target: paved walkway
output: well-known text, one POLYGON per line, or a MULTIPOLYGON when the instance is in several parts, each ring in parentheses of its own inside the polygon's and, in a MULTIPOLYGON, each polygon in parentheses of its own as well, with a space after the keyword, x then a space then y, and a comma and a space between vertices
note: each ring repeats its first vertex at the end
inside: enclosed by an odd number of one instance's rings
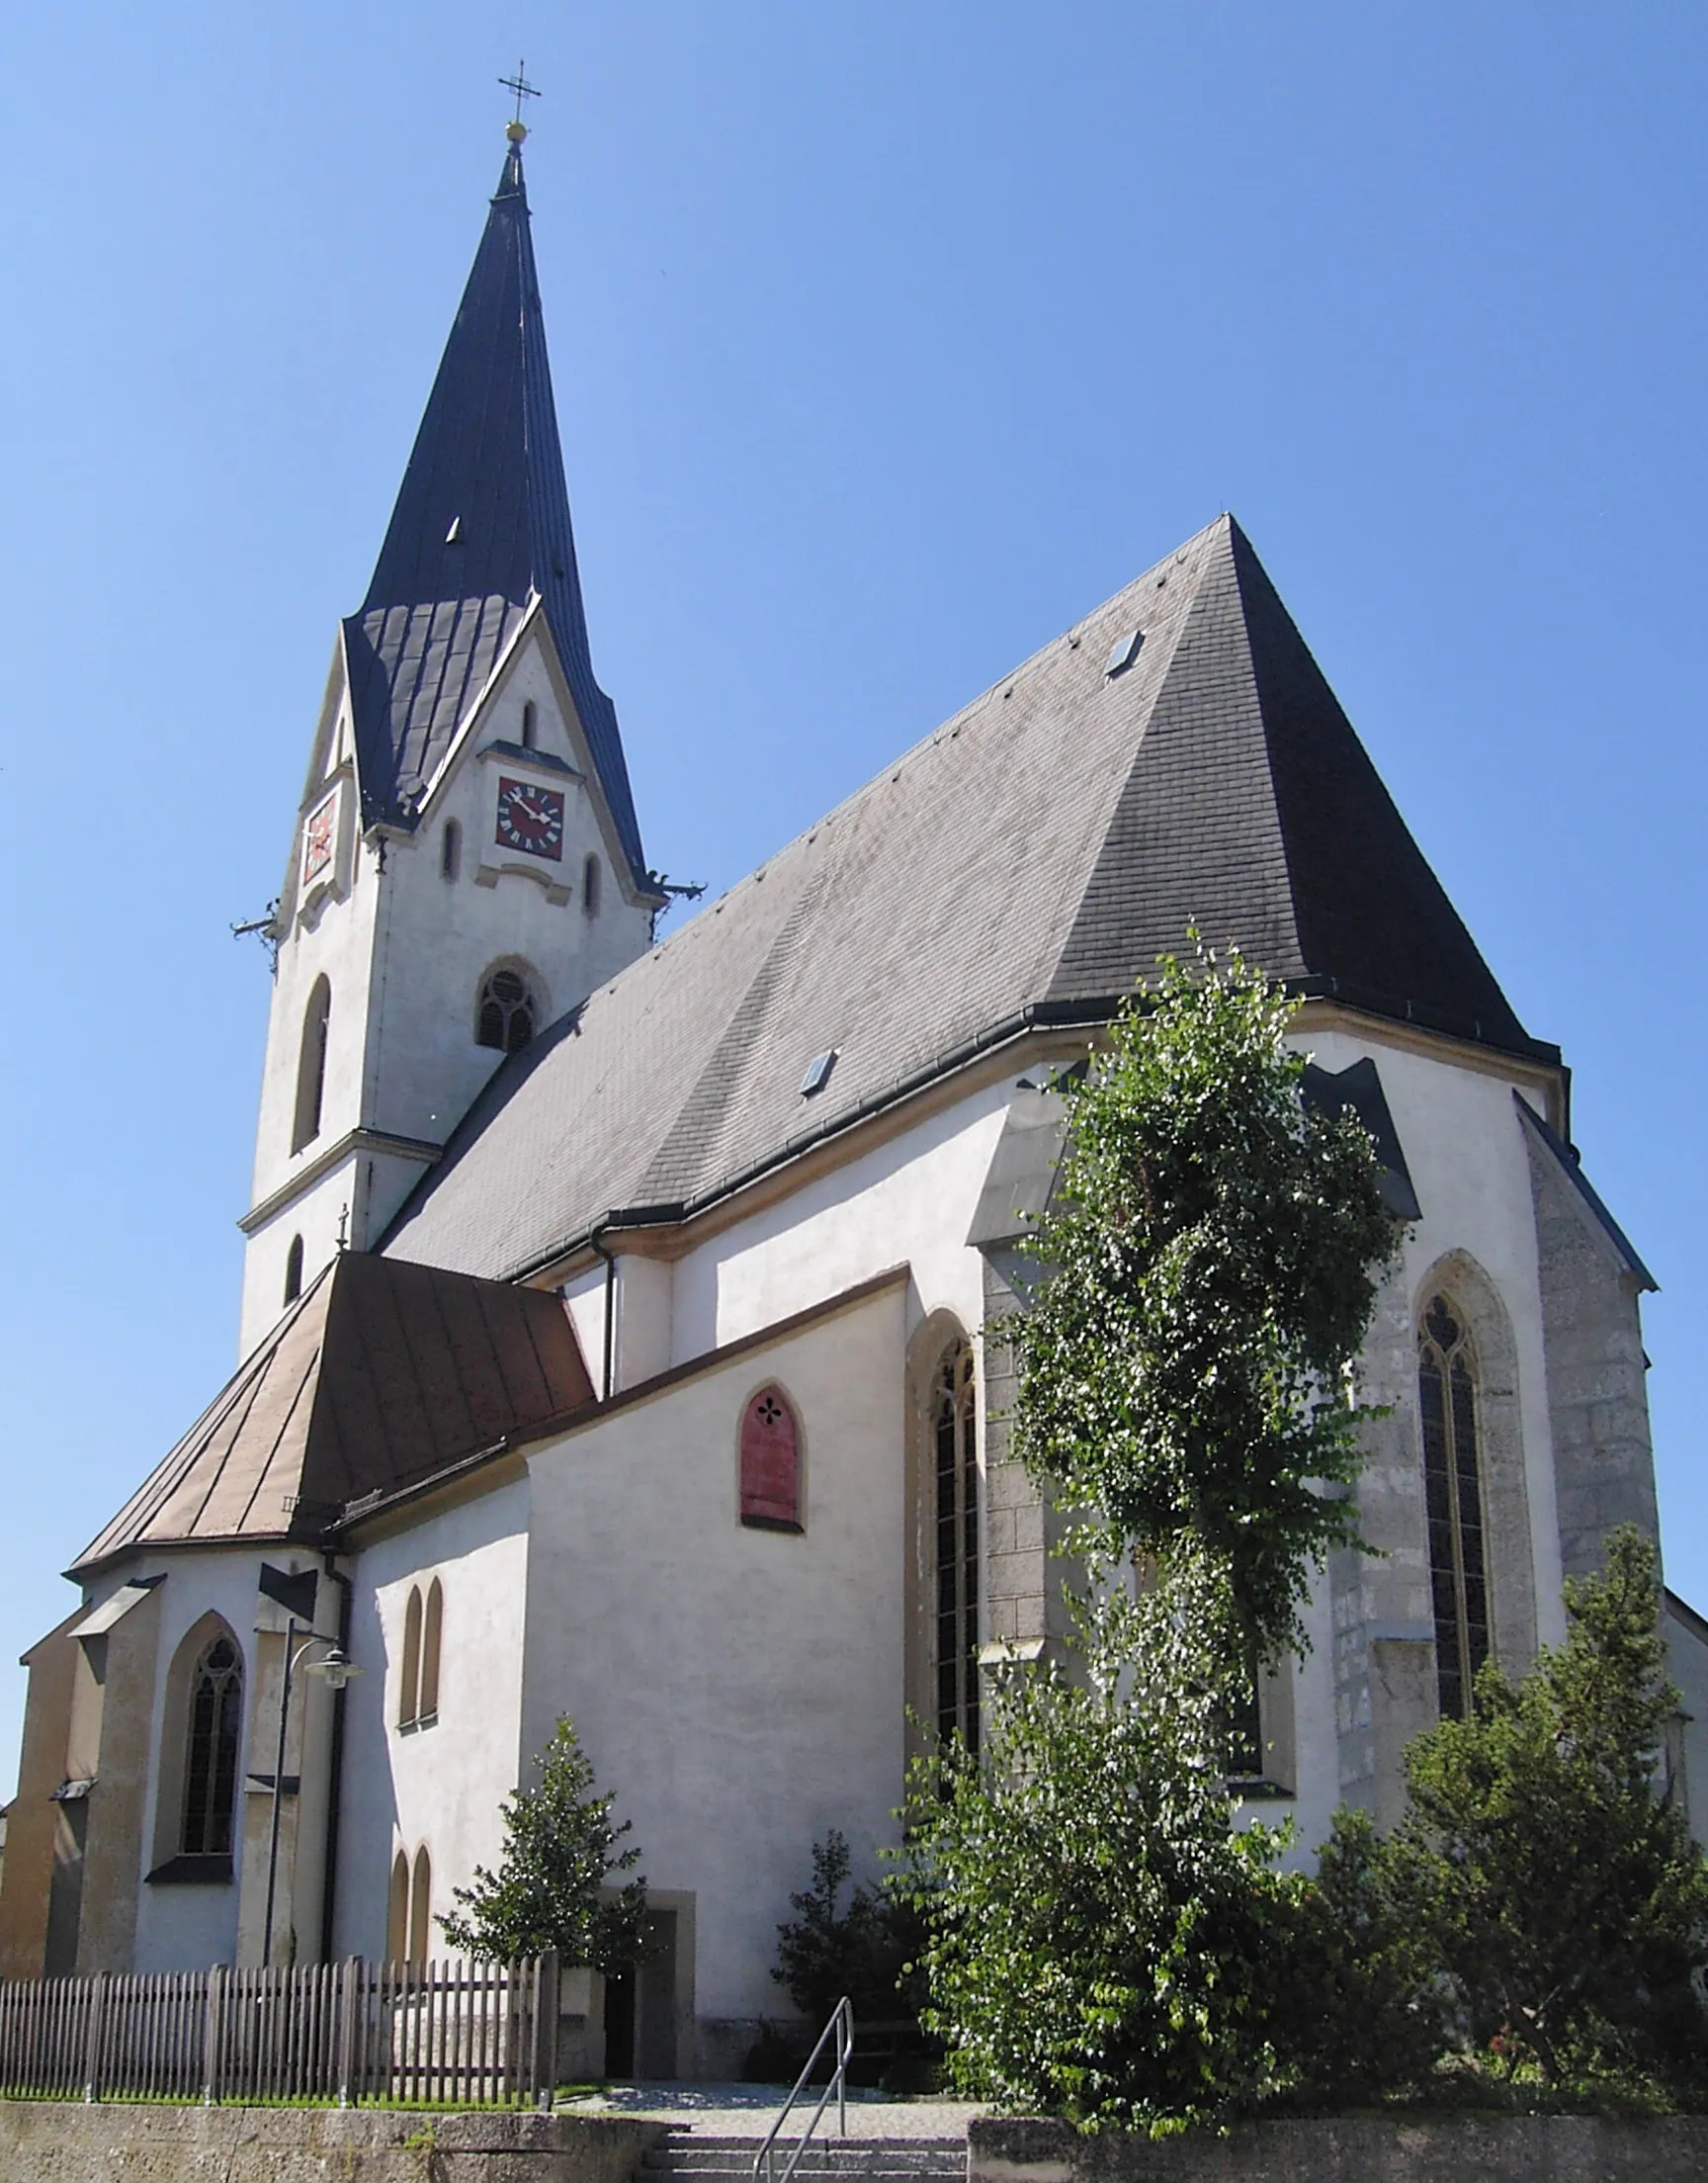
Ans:
MULTIPOLYGON (((694 2128, 697 2136, 762 2137, 781 2108, 787 2093, 779 2087, 731 2083, 651 2082, 611 2086, 606 2092, 562 2104, 562 2112, 629 2114, 694 2128)), ((985 2111, 978 2104, 929 2098, 897 2099, 876 2091, 850 2088, 847 2098, 848 2139, 935 2139, 964 2137, 969 2120, 985 2111)), ((811 2100, 795 2111, 804 2123, 811 2111, 811 2100)), ((833 2102, 825 2115, 833 2134, 836 2120, 833 2102)))

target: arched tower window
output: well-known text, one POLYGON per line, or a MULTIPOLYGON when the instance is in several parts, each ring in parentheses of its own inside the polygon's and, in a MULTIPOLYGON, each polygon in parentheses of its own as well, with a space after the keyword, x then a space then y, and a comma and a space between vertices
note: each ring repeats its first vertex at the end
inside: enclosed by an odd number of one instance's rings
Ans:
POLYGON ((742 1416, 739 1438, 739 1516, 745 1527, 800 1532, 804 1528, 800 1516, 800 1434, 793 1408, 780 1387, 771 1383, 748 1401, 742 1416))
POLYGON ((419 1587, 411 1586, 406 1604, 397 1719, 399 1727, 413 1726, 419 1715, 419 1705, 423 1606, 419 1587))
POLYGON ((242 1720, 242 1665, 236 1646, 227 1634, 214 1637, 198 1659, 191 1681, 188 1741, 180 1848, 183 1854, 195 1856, 228 1856, 232 1851, 235 1790, 242 1720))
POLYGON ((532 700, 525 702, 522 715, 521 742, 524 748, 532 750, 537 747, 538 719, 536 705, 532 700))
POLYGON ((582 901, 584 912, 589 916, 597 915, 600 907, 601 887, 601 866, 597 854, 589 853, 584 861, 582 884, 582 901))
POLYGON ((288 1305, 296 1301, 301 1295, 303 1270, 303 1240, 300 1234, 293 1237, 287 1253, 283 1302, 288 1305))
POLYGON ((436 1719, 439 1708, 439 1691, 443 1605, 443 1591, 440 1579, 435 1575, 428 1588, 422 1621, 418 1719, 423 1723, 436 1719))
POLYGON ((400 1847, 395 1854, 391 1871, 388 1909, 386 1954, 388 1962, 399 1963, 405 1960, 408 1948, 410 1872, 407 1854, 400 1847))
POLYGON ((932 1434, 935 1462, 935 1631, 936 1722, 943 1738, 960 1733, 970 1750, 978 1750, 980 1737, 979 1645, 979 1485, 977 1458, 975 1369, 971 1346, 957 1339, 945 1352, 937 1369, 932 1398, 932 1434))
POLYGON ((445 822, 441 837, 441 877, 448 882, 456 882, 460 869, 462 829, 459 823, 453 819, 445 822))
POLYGON ((317 1136, 320 1131, 329 1029, 330 988, 328 979, 322 974, 312 986, 305 1013, 299 1055, 292 1146, 293 1153, 300 1150, 317 1136))
POLYGON ((1443 1296, 1437 1294, 1425 1309, 1418 1342, 1418 1378, 1439 1703, 1442 1717, 1459 1717, 1468 1712, 1475 1674, 1489 1656, 1491 1621, 1485 1548, 1486 1532, 1479 1445, 1479 1396, 1476 1360, 1468 1332, 1443 1296))
POLYGON ((427 1962, 430 1939, 431 1862, 427 1848, 423 1845, 418 1849, 414 1863, 410 1890, 408 1960, 417 1966, 427 1962))
POLYGON ((518 1052, 530 1042, 535 1030, 536 1004, 526 979, 514 968, 499 968, 488 975, 482 986, 477 1008, 476 1043, 506 1053, 518 1052))

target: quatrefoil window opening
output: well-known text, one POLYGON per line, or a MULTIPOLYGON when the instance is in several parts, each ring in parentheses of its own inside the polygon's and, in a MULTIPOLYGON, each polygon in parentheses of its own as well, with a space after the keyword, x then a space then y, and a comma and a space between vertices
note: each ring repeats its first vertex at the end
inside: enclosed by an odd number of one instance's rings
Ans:
POLYGON ((782 1390, 774 1385, 761 1388, 749 1399, 742 1412, 738 1434, 739 1521, 748 1528, 796 1532, 804 1528, 801 1516, 800 1438, 796 1414, 782 1390))

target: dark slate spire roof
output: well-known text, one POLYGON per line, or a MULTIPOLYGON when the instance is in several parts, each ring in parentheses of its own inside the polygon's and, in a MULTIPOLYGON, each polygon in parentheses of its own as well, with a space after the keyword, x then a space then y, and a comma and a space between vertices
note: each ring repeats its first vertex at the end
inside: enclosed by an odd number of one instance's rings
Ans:
POLYGON ((407 822, 410 802, 437 766, 533 598, 540 596, 628 859, 640 885, 645 867, 615 710, 594 676, 576 563, 518 144, 513 143, 433 387, 366 599, 344 626, 366 817, 407 822))
POLYGON ((497 1072, 382 1245, 388 1254, 506 1278, 548 1262, 610 1210, 648 1207, 675 1218, 1019 1028, 1097 1022, 1196 924, 1213 946, 1233 942, 1296 989, 1547 1063, 1560 1057, 1528 1037, 1413 840, 1238 525, 1224 516, 991 689, 497 1072), (802 1099, 806 1064, 832 1048, 839 1057, 823 1091, 802 1099), (1143 639, 1125 670, 1105 672, 1138 630, 1143 639))

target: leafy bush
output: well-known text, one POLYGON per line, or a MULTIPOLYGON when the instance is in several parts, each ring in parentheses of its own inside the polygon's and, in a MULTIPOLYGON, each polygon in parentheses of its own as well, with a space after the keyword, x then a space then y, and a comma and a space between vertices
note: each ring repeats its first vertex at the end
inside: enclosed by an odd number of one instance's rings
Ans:
MULTIPOLYGON (((1603 1573, 1566 1585, 1569 1636, 1516 1685, 1491 1662, 1478 1675, 1471 1718, 1445 1720, 1413 1742, 1406 1756, 1410 1807, 1390 1841, 1370 1849, 1354 1902, 1396 1904, 1427 1965, 1449 1983, 1461 2042, 1492 2056, 1506 2073, 1531 2064, 1544 2085, 1594 2072, 1652 2072, 1680 2083, 1701 2073, 1705 2026, 1697 1985, 1708 1966, 1708 1870, 1676 1802, 1657 1792, 1656 1766, 1678 1694, 1665 1682, 1656 1550, 1630 1527, 1611 1536, 1603 1573)), ((1344 1816, 1329 1851, 1353 1838, 1344 1816)))
POLYGON ((610 1876, 634 1869, 640 1850, 615 1848, 632 1824, 612 1822, 613 1793, 596 1795, 593 1769, 566 1715, 538 1759, 539 1783, 508 1797, 502 1807, 506 1839, 497 1875, 477 1867, 471 1887, 452 1890, 462 1908, 438 1919, 451 1947, 483 1958, 502 1960, 556 1949, 564 1965, 588 1965, 609 1976, 643 1955, 647 1889, 643 1877, 610 1891, 610 1876))

